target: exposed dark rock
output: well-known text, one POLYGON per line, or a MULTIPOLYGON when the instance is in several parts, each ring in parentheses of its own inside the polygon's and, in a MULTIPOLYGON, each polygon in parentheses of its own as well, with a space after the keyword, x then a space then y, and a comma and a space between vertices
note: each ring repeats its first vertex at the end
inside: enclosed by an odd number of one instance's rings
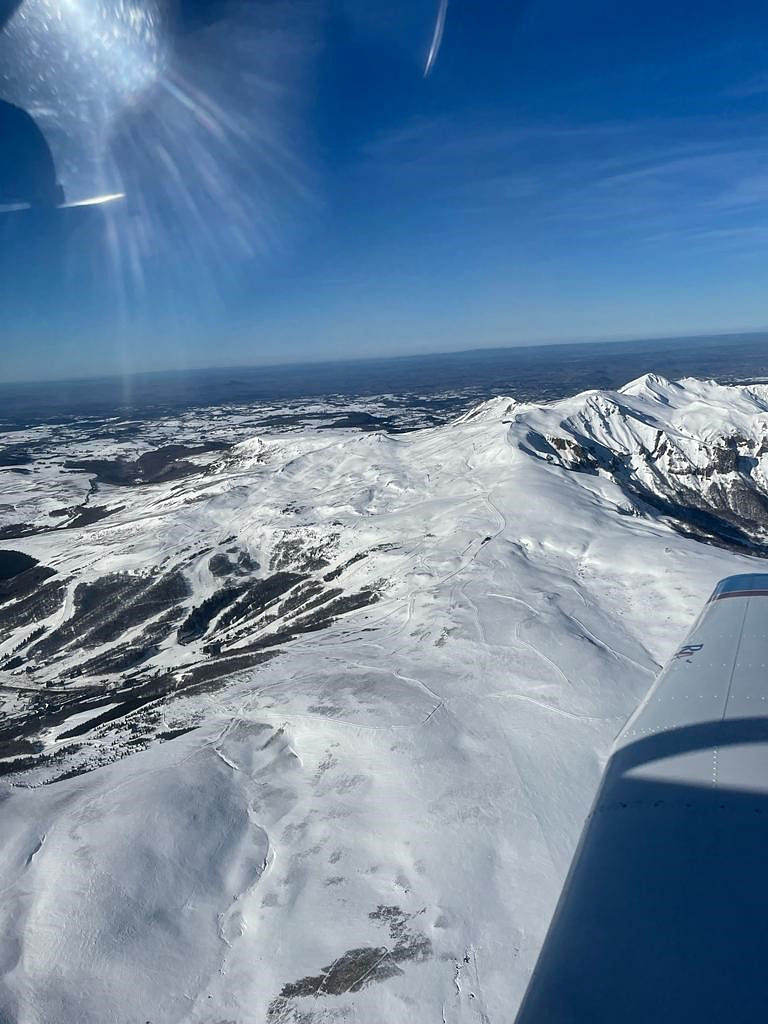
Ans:
POLYGON ((304 996, 320 996, 339 995, 349 992, 357 992, 366 985, 404 973, 393 961, 387 947, 362 947, 348 950, 331 964, 321 968, 321 973, 315 976, 309 976, 285 985, 280 994, 284 1000, 304 996))
POLYGON ((302 978, 284 985, 279 994, 270 1004, 267 1018, 268 1024, 277 1024, 282 1021, 303 1019, 297 1015, 288 1016, 292 1009, 290 1001, 304 997, 317 998, 357 992, 372 984, 382 982, 404 973, 399 965, 409 961, 423 961, 432 955, 432 944, 428 937, 409 928, 412 918, 398 907, 382 905, 369 914, 369 918, 387 926, 389 933, 388 945, 361 947, 347 950, 332 963, 322 968, 319 974, 302 978))
MULTIPOLYGON (((635 507, 664 517, 680 532, 703 540, 764 555, 768 554, 768 496, 759 477, 753 475, 761 447, 735 434, 705 448, 703 458, 696 459, 674 438, 657 429, 650 445, 639 444, 632 451, 614 450, 597 441, 572 422, 562 424, 570 433, 566 436, 551 436, 529 432, 523 446, 531 454, 557 463, 571 471, 593 473, 604 472, 616 481, 635 507)), ((601 411, 602 422, 607 422, 610 407, 601 411)), ((631 421, 634 414, 626 410, 621 414, 631 421)))

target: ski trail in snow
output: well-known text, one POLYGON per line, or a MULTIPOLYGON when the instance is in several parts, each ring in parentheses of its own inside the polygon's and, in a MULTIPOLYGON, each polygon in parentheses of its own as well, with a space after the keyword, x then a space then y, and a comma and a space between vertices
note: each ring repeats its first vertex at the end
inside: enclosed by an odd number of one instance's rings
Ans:
POLYGON ((223 762, 229 767, 235 771, 240 771, 240 767, 235 763, 228 758, 218 747, 212 746, 213 751, 220 759, 223 762))
POLYGON ((441 701, 426 717, 421 724, 424 726, 428 723, 439 710, 446 707, 446 701, 441 701))
POLYGON ((598 721, 602 721, 604 716, 598 716, 582 715, 567 711, 545 702, 537 700, 527 695, 511 692, 501 692, 488 695, 490 698, 500 700, 521 700, 532 704, 543 709, 568 718, 573 720, 598 721))
POLYGON ((38 842, 28 855, 25 862, 25 868, 28 868, 32 863, 34 859, 43 847, 46 837, 46 833, 43 833, 38 842))
POLYGON ((585 636, 592 640, 595 645, 617 660, 624 660, 635 666, 642 671, 647 673, 649 672, 654 673, 652 669, 633 658, 623 652, 619 652, 598 637, 575 616, 571 614, 570 619, 576 623, 583 632, 585 636))
POLYGON ((512 595, 492 594, 488 594, 490 596, 518 602, 527 608, 533 613, 530 617, 516 623, 514 637, 515 641, 531 650, 552 668, 566 685, 570 687, 570 680, 557 663, 537 647, 533 644, 523 639, 520 635, 520 631, 523 626, 541 616, 541 612, 532 607, 529 603, 512 595))
POLYGON ((442 704, 443 698, 427 684, 415 677, 404 675, 400 669, 396 669, 393 674, 399 679, 416 684, 420 687, 437 701, 442 704))

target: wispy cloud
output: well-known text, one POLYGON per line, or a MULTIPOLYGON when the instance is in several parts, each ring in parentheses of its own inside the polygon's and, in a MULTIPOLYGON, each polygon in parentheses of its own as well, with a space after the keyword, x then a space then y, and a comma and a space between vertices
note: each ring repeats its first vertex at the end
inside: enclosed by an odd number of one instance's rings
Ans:
POLYGON ((768 172, 754 174, 749 174, 730 183, 720 196, 718 202, 723 207, 740 207, 764 204, 768 205, 768 172))
POLYGON ((694 118, 596 122, 573 126, 554 123, 480 126, 449 119, 419 120, 371 143, 363 157, 365 176, 378 172, 381 182, 396 183, 404 198, 449 204, 454 212, 504 211, 548 231, 554 223, 564 230, 637 232, 647 238, 650 231, 668 228, 704 233, 729 228, 728 218, 739 218, 748 207, 751 218, 768 218, 768 175, 760 169, 768 164, 768 119, 748 117, 727 122, 694 118))

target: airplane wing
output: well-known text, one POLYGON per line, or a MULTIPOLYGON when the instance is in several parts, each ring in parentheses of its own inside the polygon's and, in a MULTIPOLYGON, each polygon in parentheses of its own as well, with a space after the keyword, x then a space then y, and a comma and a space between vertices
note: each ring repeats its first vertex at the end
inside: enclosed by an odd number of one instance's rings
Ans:
POLYGON ((719 583, 690 633, 616 742, 520 1011, 516 1024, 682 1024, 686 1022, 750 1022, 768 1017, 768 574, 733 575, 719 583))

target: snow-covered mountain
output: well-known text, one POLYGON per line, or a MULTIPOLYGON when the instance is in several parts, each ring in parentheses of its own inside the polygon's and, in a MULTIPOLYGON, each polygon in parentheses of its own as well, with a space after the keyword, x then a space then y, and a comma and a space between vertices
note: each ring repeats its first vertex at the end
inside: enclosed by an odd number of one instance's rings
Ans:
POLYGON ((649 375, 615 392, 589 392, 542 407, 496 398, 444 426, 397 435, 343 429, 269 434, 225 448, 202 435, 183 449, 154 454, 122 444, 117 458, 77 458, 5 484, 23 491, 30 525, 0 551, 0 602, 4 792, 0 846, 0 1020, 71 1022, 308 1022, 505 1021, 513 1019, 612 740, 722 575, 763 568, 768 517, 768 388, 686 380, 674 383, 649 375), (51 490, 80 496, 62 509, 46 506, 51 490))
POLYGON ((521 418, 530 428, 523 447, 568 469, 606 473, 622 486, 634 511, 654 509, 699 536, 751 549, 765 541, 768 524, 768 433, 768 388, 763 383, 737 389, 689 379, 674 384, 652 374, 626 385, 619 393, 589 393, 521 418))

